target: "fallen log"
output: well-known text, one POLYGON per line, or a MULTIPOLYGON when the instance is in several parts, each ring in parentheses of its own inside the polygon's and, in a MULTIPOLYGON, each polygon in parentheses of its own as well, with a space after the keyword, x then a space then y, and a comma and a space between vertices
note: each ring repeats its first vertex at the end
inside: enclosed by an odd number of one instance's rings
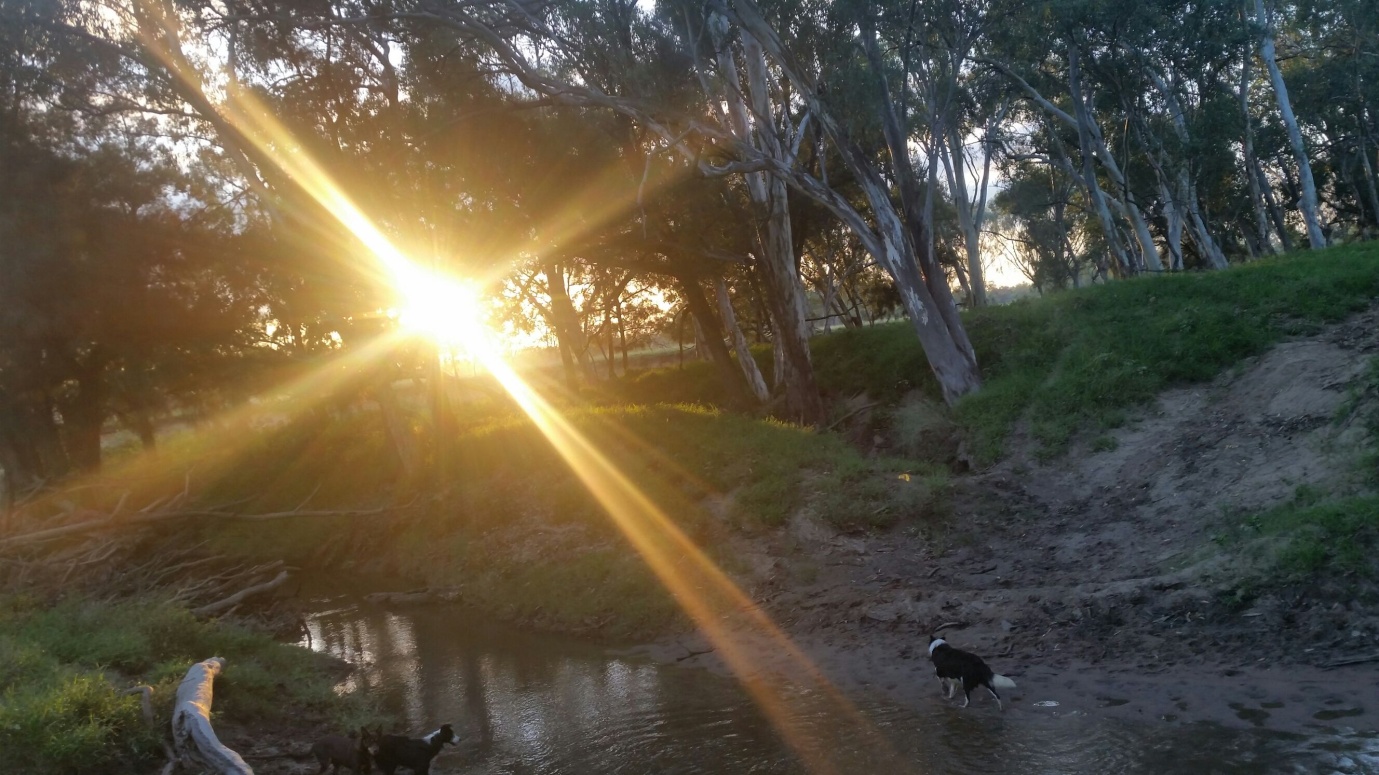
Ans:
POLYGON ((289 571, 284 569, 272 580, 259 584, 247 587, 223 599, 192 609, 192 614, 198 618, 209 616, 232 608, 252 596, 269 592, 283 585, 288 580, 290 575, 289 571))
POLYGON ((193 771, 202 770, 217 775, 253 775, 253 771, 239 754, 225 746, 218 740, 210 721, 214 678, 224 668, 224 660, 217 656, 191 666, 177 690, 171 724, 174 744, 179 760, 193 771))

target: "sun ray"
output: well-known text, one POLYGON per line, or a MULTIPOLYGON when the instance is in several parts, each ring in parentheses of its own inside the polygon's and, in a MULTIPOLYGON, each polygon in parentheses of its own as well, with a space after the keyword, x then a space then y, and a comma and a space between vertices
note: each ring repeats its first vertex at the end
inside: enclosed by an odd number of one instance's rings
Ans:
MULTIPOLYGON (((138 495, 150 500, 166 497, 166 491, 173 481, 192 490, 213 482, 230 472, 249 450, 257 434, 243 432, 257 416, 267 413, 291 418, 306 407, 319 404, 323 396, 334 393, 376 366, 400 341, 396 334, 384 334, 369 342, 342 352, 293 379, 274 388, 274 401, 268 408, 248 402, 215 416, 213 422, 174 441, 177 459, 184 466, 170 465, 168 454, 137 454, 103 466, 100 471, 82 476, 66 486, 55 489, 23 505, 23 511, 37 514, 57 509, 75 490, 108 489, 118 499, 121 492, 134 499, 122 505, 128 509, 138 509, 148 505, 138 502, 138 495)), ((87 508, 99 508, 107 499, 92 495, 87 508)))
MULTIPOLYGON (((783 656, 792 680, 822 693, 830 702, 837 720, 868 745, 870 753, 889 760, 888 772, 906 769, 893 755, 884 739, 785 633, 698 548, 648 496, 525 382, 501 358, 496 344, 473 320, 454 316, 443 307, 463 300, 463 294, 438 275, 420 268, 400 252, 371 222, 305 151, 281 152, 298 147, 287 130, 251 94, 231 86, 220 112, 256 150, 306 191, 375 256, 395 288, 417 306, 415 328, 433 331, 448 325, 460 330, 456 333, 537 425, 682 607, 707 636, 804 765, 816 773, 844 772, 824 748, 824 744, 804 729, 799 712, 738 632, 747 631, 766 638, 772 651, 783 656)), ((567 240, 631 204, 610 199, 590 205, 584 201, 559 214, 553 234, 567 240)), ((192 88, 205 95, 199 75, 155 35, 144 36, 149 49, 192 88)), ((164 34, 176 39, 177 29, 165 29, 164 34)), ((164 18, 163 25, 174 25, 177 20, 164 18)))
POLYGON ((803 763, 813 772, 828 773, 844 771, 801 725, 797 714, 780 691, 765 678, 774 666, 764 665, 754 656, 758 647, 747 646, 735 631, 735 627, 766 638, 768 652, 784 656, 784 667, 791 680, 826 696, 838 718, 857 739, 866 740, 870 753, 895 765, 897 773, 903 769, 890 745, 808 657, 714 562, 674 524, 673 520, 564 417, 530 387, 506 363, 495 359, 485 365, 548 439, 560 455, 593 494, 673 596, 712 643, 803 763))

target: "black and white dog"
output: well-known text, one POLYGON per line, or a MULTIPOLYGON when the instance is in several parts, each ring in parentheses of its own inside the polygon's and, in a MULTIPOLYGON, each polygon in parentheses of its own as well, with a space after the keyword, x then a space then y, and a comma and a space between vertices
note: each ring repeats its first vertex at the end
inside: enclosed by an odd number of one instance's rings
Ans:
POLYGON ((998 708, 1004 709, 996 688, 1016 688, 1015 682, 1002 675, 995 674, 987 664, 977 655, 953 647, 944 640, 932 635, 929 650, 941 688, 950 700, 953 696, 953 689, 960 681, 965 697, 963 708, 967 707, 970 701, 970 692, 979 686, 985 686, 998 703, 998 708))

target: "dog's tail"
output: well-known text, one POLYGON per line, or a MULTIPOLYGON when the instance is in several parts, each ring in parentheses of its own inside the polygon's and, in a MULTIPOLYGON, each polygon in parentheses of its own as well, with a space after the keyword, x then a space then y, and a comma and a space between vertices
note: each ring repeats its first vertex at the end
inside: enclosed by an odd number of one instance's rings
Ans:
POLYGON ((997 674, 993 676, 992 683, 996 688, 1007 689, 1011 689, 1016 688, 1016 683, 1011 679, 1005 676, 997 674))

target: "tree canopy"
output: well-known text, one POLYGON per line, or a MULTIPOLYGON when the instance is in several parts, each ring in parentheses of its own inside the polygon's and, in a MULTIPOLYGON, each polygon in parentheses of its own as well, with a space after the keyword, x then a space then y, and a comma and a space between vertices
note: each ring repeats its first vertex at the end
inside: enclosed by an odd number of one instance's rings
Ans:
MULTIPOLYGON (((153 421, 239 401, 314 362, 372 346, 403 302, 368 234, 377 234, 422 268, 474 282, 489 326, 514 340, 549 342, 572 389, 627 374, 629 350, 667 342, 695 343, 739 407, 761 405, 806 424, 826 419, 806 340, 816 332, 900 313, 911 322, 943 399, 953 403, 981 388, 981 368, 958 309, 985 304, 994 274, 1014 266, 1041 292, 1149 274, 1212 270, 1297 247, 1341 243, 1379 234, 1379 20, 1359 0, 1154 0, 1129 6, 1074 0, 832 0, 815 4, 784 0, 561 0, 403 0, 314 3, 297 0, 19 0, 0 4, 0 468, 21 484, 100 464, 101 428, 119 422, 153 445, 153 421), (752 345, 771 348, 773 368, 759 367, 752 345)), ((401 349, 360 369, 355 388, 384 392, 399 372, 438 381, 433 354, 401 349)))

